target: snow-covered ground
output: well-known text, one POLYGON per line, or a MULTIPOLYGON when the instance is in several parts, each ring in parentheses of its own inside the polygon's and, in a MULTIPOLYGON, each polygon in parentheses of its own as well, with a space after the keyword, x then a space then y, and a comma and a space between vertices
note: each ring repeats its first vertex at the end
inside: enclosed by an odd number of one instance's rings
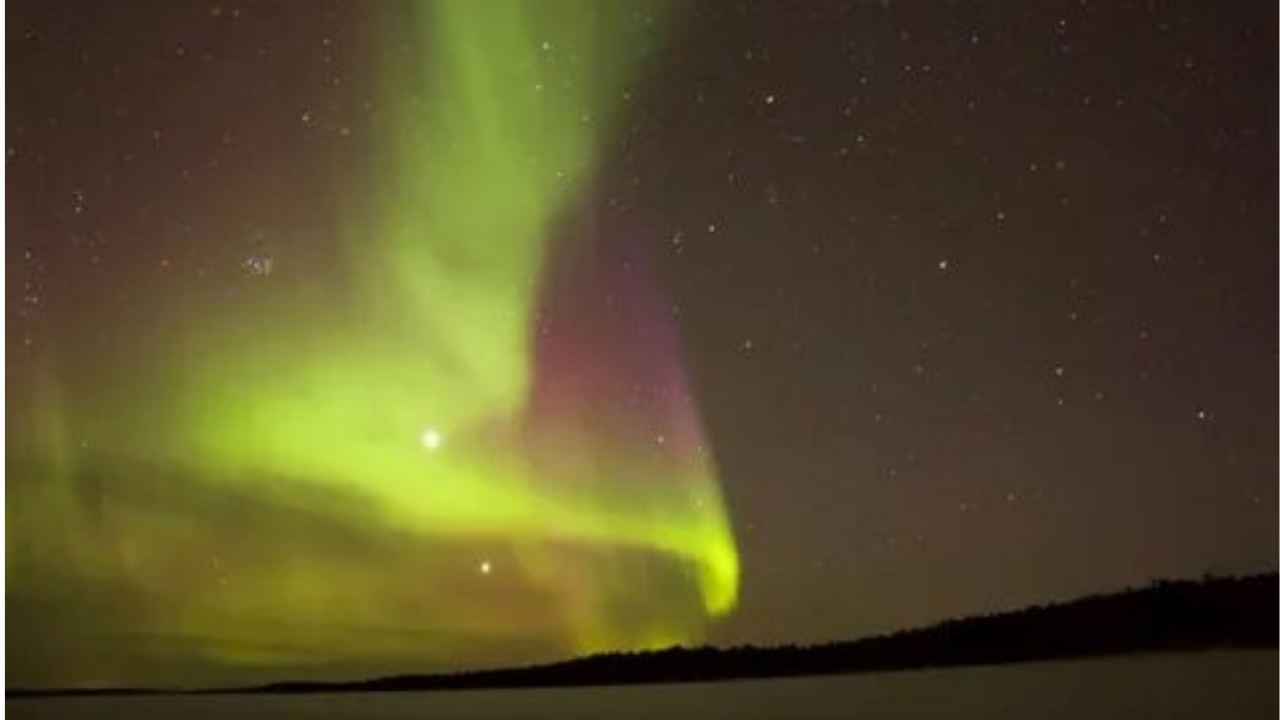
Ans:
POLYGON ((411 693, 268 696, 173 696, 7 700, 6 713, 12 718, 108 719, 112 720, 301 719, 340 718, 358 720, 425 718, 440 720, 520 719, 525 720, 669 720, 679 718, 718 720, 854 718, 860 720, 947 718, 959 720, 1116 718, 1277 718, 1277 654, 1273 651, 1226 651, 1200 654, 1156 655, 929 671, 717 683, 594 688, 411 693))

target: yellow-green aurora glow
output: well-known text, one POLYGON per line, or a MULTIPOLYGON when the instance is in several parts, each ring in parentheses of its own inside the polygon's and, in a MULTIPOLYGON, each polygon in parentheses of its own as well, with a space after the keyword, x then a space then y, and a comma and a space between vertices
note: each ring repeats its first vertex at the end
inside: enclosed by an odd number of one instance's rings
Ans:
POLYGON ((377 77, 376 167, 367 192, 337 217, 344 277, 311 293, 139 336, 138 368, 92 393, 68 390, 54 363, 10 421, 26 429, 10 432, 7 578, 11 602, 39 602, 67 608, 59 627, 33 629, 25 641, 60 650, 59 674, 69 683, 151 681, 192 677, 249 678, 414 670, 697 641, 711 619, 734 608, 739 562, 709 448, 703 442, 669 317, 656 311, 652 278, 632 278, 620 290, 647 339, 622 332, 614 315, 583 311, 573 288, 604 282, 592 261, 618 240, 576 229, 604 143, 623 116, 643 57, 661 38, 659 17, 641 33, 611 15, 634 11, 629 3, 559 2, 549 4, 448 0, 417 5, 410 16, 389 17, 389 35, 408 38, 377 77), (635 399, 636 374, 646 377, 652 394, 635 399))

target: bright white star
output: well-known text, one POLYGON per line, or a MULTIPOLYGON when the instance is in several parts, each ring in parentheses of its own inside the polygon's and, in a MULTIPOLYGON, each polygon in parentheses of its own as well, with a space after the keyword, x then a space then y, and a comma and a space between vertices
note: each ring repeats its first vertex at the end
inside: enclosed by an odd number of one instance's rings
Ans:
POLYGON ((440 448, 443 441, 443 437, 439 431, 434 428, 425 428, 420 437, 420 441, 424 449, 428 451, 434 451, 440 448))

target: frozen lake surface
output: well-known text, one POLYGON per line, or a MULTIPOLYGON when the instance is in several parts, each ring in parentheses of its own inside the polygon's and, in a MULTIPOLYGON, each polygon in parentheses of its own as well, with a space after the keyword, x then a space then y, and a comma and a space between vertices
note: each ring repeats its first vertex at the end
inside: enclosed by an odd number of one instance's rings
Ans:
POLYGON ((418 718, 441 720, 639 720, 687 718, 717 720, 852 718, 870 720, 921 718, 954 718, 959 720, 1116 718, 1275 718, 1277 714, 1277 654, 1273 651, 1226 651, 1196 654, 1155 655, 861 675, 849 675, 713 683, 558 689, 292 695, 166 696, 7 700, 6 710, 10 718, 108 719, 112 720, 301 719, 340 718, 367 720, 418 718))

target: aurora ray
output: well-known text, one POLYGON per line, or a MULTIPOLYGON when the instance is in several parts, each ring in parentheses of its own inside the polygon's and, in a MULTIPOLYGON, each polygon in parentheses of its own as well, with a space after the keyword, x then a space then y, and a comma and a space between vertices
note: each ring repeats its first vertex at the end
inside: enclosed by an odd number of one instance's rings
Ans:
MULTIPOLYGON (((583 218, 598 157, 625 111, 640 59, 657 46, 660 25, 620 22, 633 8, 580 1, 543 4, 444 0, 412 6, 409 16, 388 17, 380 107, 370 198, 338 218, 343 272, 318 291, 234 306, 194 324, 169 321, 161 338, 141 343, 131 361, 149 368, 141 389, 136 369, 114 386, 69 400, 57 374, 31 396, 26 454, 8 456, 9 471, 21 479, 11 494, 9 579, 16 596, 44 600, 55 594, 75 609, 74 631, 139 634, 158 639, 135 651, 158 659, 181 651, 211 665, 266 673, 283 663, 323 662, 316 672, 399 670, 410 664, 508 655, 642 647, 697 639, 709 618, 728 613, 737 599, 738 560, 728 519, 681 362, 678 338, 650 274, 619 238, 599 237, 583 218), (112 618, 84 587, 110 582, 141 598, 142 613, 112 618), (606 284, 617 303, 599 303, 606 284)), ((83 677, 97 677, 127 652, 114 648, 72 664, 83 677)))

